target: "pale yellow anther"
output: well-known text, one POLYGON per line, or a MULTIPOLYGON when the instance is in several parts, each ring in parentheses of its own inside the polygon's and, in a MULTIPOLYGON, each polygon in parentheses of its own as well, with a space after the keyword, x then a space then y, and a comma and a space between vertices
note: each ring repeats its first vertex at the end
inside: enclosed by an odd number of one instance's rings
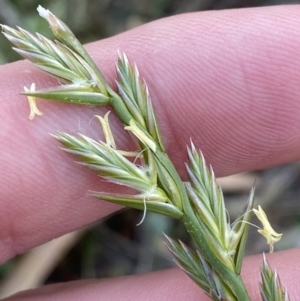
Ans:
POLYGON ((253 209, 253 211, 262 224, 263 228, 264 229, 259 229, 258 232, 263 236, 264 236, 267 241, 268 246, 269 244, 270 249, 270 253, 273 253, 274 248, 274 244, 280 240, 282 236, 283 235, 276 232, 275 232, 271 226, 265 213, 261 207, 262 206, 258 206, 258 211, 257 209, 253 209))
MULTIPOLYGON (((29 120, 33 120, 36 114, 40 116, 44 114, 37 108, 36 102, 36 98, 32 96, 27 96, 28 102, 29 102, 30 110, 29 120)), ((32 83, 32 84, 29 90, 27 87, 24 87, 24 91, 27 92, 34 92, 35 90, 35 83, 32 83)))
POLYGON ((141 152, 133 151, 129 151, 117 150, 120 154, 126 157, 130 157, 141 158, 143 157, 141 152))
POLYGON ((147 146, 153 151, 155 152, 156 150, 156 145, 154 141, 147 137, 143 131, 139 129, 139 128, 136 124, 133 119, 131 119, 129 124, 131 125, 129 126, 124 127, 124 129, 129 131, 133 133, 139 140, 147 146))
POLYGON ((116 149, 116 146, 114 138, 110 127, 108 117, 110 113, 110 111, 109 111, 103 116, 105 117, 98 116, 100 115, 95 115, 95 117, 97 117, 100 122, 102 126, 103 131, 106 143, 114 149, 116 149))
POLYGON ((127 151, 117 150, 115 141, 112 133, 111 128, 109 124, 109 120, 108 117, 110 113, 110 111, 108 111, 104 116, 104 117, 97 115, 94 116, 100 121, 104 135, 106 144, 108 145, 119 152, 122 155, 128 157, 141 157, 141 154, 137 152, 127 151))

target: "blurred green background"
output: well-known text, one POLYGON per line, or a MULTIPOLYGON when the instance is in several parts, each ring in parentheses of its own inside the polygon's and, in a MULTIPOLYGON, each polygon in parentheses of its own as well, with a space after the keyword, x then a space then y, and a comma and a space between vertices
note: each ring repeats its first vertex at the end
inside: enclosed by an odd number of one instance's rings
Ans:
MULTIPOLYGON (((16 258, 0 267, 0 296, 11 293, 15 290, 23 289, 25 280, 22 276, 22 267, 28 273, 32 273, 33 281, 26 287, 34 287, 44 283, 60 282, 95 277, 112 277, 155 270, 173 266, 172 259, 162 242, 162 231, 173 237, 176 237, 191 245, 191 241, 179 222, 157 215, 148 213, 142 225, 136 228, 136 224, 141 220, 142 213, 134 210, 126 210, 69 237, 61 239, 60 246, 49 253, 50 248, 38 249, 16 258), (49 256, 55 257, 51 262, 49 256), (29 269, 26 263, 31 265, 29 269)), ((98 0, 36 1, 30 0, 16 1, 0 0, 0 23, 14 26, 18 25, 32 32, 38 32, 47 36, 51 36, 48 25, 36 12, 36 7, 40 4, 49 9, 68 24, 83 43, 108 37, 142 24, 160 18, 181 13, 204 10, 293 3, 299 1, 261 0, 205 0, 199 1, 187 0, 183 1, 175 0, 98 0)), ((263 171, 240 175, 220 181, 224 189, 229 215, 233 219, 246 202, 248 192, 256 179, 258 184, 256 202, 265 208, 276 231, 284 234, 283 238, 276 248, 290 248, 300 245, 299 234, 300 221, 299 206, 300 184, 300 165, 296 163, 263 171)), ((247 249, 248 254, 260 253, 269 249, 264 240, 257 233, 253 227, 250 232, 251 241, 247 249)), ((11 45, 0 35, 0 64, 20 59, 11 49, 11 45)))

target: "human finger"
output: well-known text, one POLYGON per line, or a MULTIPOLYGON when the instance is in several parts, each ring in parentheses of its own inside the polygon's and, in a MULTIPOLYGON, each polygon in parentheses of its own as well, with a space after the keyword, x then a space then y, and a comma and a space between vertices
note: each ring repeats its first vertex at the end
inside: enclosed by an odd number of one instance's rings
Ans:
MULTIPOLYGON (((295 45, 300 41, 300 35, 297 31, 300 11, 297 6, 277 7, 187 14, 157 21, 112 38, 88 45, 88 50, 111 83, 115 77, 114 66, 117 48, 124 50, 132 61, 136 62, 148 84, 170 155, 182 176, 185 157, 185 146, 192 136, 195 145, 201 148, 218 175, 223 175, 275 165, 299 159, 299 93, 298 81, 300 66, 295 45)), ((92 222, 114 211, 119 207, 87 198, 86 191, 108 189, 108 184, 80 166, 73 164, 73 158, 58 150, 49 134, 57 131, 82 132, 97 137, 100 128, 92 116, 102 110, 50 103, 44 103, 40 106, 46 115, 31 122, 27 121, 28 109, 25 98, 17 94, 34 81, 38 87, 48 87, 57 83, 33 68, 25 61, 2 66, 0 72, 1 110, 0 115, 2 123, 0 131, 1 153, 0 197, 2 229, 0 236, 0 260, 3 261, 36 245, 92 222)), ((120 148, 130 147, 120 125, 114 120, 114 128, 120 148)))
MULTIPOLYGON (((178 301, 185 300, 191 301, 196 300, 207 301, 211 300, 180 270, 176 268, 172 269, 139 275, 135 275, 111 279, 89 280, 49 285, 33 290, 22 292, 4 300, 7 301, 33 301, 37 300, 42 301, 50 301, 59 300, 63 301, 76 300, 96 301, 117 300, 127 301, 136 300, 155 300, 159 301, 170 300, 178 301)), ((300 276, 299 249, 292 249, 294 250, 282 251, 267 255, 267 259, 272 267, 276 267, 283 286, 288 292, 291 300, 296 300, 300 293, 300 289, 297 280, 300 276)), ((262 261, 262 254, 246 258, 243 267, 242 275, 248 289, 251 300, 256 301, 261 300, 259 289, 259 283, 261 279, 259 268, 262 261)))

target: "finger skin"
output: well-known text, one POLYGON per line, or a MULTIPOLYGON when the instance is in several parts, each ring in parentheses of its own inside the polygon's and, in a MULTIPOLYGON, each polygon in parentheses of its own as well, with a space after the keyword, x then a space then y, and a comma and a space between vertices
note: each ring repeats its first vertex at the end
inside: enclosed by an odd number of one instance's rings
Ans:
MULTIPOLYGON (((124 301, 141 300, 146 301, 148 300, 167 301, 171 300, 176 301, 186 300, 193 301, 207 301, 211 300, 179 269, 169 269, 171 270, 160 271, 142 275, 134 275, 112 279, 92 280, 81 281, 50 285, 34 290, 23 292, 4 300, 6 301, 38 301, 54 301, 58 300, 65 301, 74 301, 78 300, 93 301, 120 300, 124 301)), ((283 252, 279 252, 272 254, 267 254, 267 259, 272 268, 276 268, 283 286, 288 289, 290 300, 298 300, 299 290, 298 280, 300 276, 299 249, 294 249, 283 252)), ((252 301, 261 301, 258 284, 261 280, 260 275, 260 265, 262 262, 262 254, 246 258, 243 268, 243 275, 252 301)))
MULTIPOLYGON (((88 45, 88 50, 110 82, 114 83, 115 75, 114 66, 117 56, 117 48, 125 51, 131 61, 135 61, 147 83, 156 109, 168 150, 180 173, 184 177, 185 148, 192 136, 195 145, 201 149, 219 176, 281 164, 300 159, 300 84, 300 62, 298 52, 300 41, 300 10, 298 6, 281 6, 264 8, 196 13, 177 16, 150 23, 115 37, 88 45)), ((91 172, 73 163, 73 158, 58 149, 58 145, 49 134, 59 130, 71 133, 81 132, 97 138, 101 136, 100 127, 92 115, 102 113, 107 109, 88 108, 39 101, 39 107, 46 115, 31 122, 28 119, 28 106, 25 97, 17 94, 34 81, 39 88, 57 85, 56 81, 36 70, 27 62, 21 62, 5 65, 0 68, 0 116, 1 120, 0 135, 1 146, 0 167, 0 206, 1 210, 0 255, 1 262, 32 247, 83 226, 109 214, 119 207, 86 197, 86 190, 106 190, 110 187, 91 172)), ((119 149, 132 147, 120 124, 113 119, 119 149)))

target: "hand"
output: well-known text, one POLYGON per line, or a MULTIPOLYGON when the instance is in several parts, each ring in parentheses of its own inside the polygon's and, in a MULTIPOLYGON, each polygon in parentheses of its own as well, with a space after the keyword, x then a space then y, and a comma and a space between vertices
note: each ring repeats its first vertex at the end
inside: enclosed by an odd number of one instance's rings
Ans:
MULTIPOLYGON (((202 150, 218 176, 268 167, 300 159, 300 63, 298 51, 300 40, 299 25, 300 8, 295 5, 263 8, 210 12, 181 15, 151 23, 115 37, 88 45, 89 52, 104 72, 105 76, 113 82, 115 77, 114 68, 118 49, 125 51, 131 61, 135 61, 148 85, 171 157, 184 176, 185 146, 192 136, 195 145, 202 150)), ((82 227, 117 210, 118 206, 86 197, 86 190, 103 190, 104 183, 90 171, 75 164, 72 158, 57 148, 57 144, 49 134, 57 131, 76 132, 98 135, 99 127, 90 122, 93 116, 99 109, 44 102, 39 102, 39 108, 46 113, 42 118, 37 118, 32 122, 28 121, 29 107, 24 97, 17 94, 34 81, 38 88, 51 86, 55 82, 25 61, 1 66, 0 71, 0 121, 1 154, 0 159, 0 212, 1 218, 0 245, 0 261, 4 262, 13 256, 68 232, 82 227)), ((122 300, 208 300, 193 282, 177 269, 108 280, 92 280, 45 287, 10 298, 6 300, 122 300)), ((288 289, 292 299, 300 293, 295 281, 300 275, 299 250, 290 250, 267 256, 272 266, 278 270, 283 283, 288 289)), ((253 300, 260 300, 257 282, 262 256, 254 256, 245 260, 243 271, 253 300)), ((126 142, 119 124, 114 125, 119 137, 119 148, 126 148, 126 142)))

